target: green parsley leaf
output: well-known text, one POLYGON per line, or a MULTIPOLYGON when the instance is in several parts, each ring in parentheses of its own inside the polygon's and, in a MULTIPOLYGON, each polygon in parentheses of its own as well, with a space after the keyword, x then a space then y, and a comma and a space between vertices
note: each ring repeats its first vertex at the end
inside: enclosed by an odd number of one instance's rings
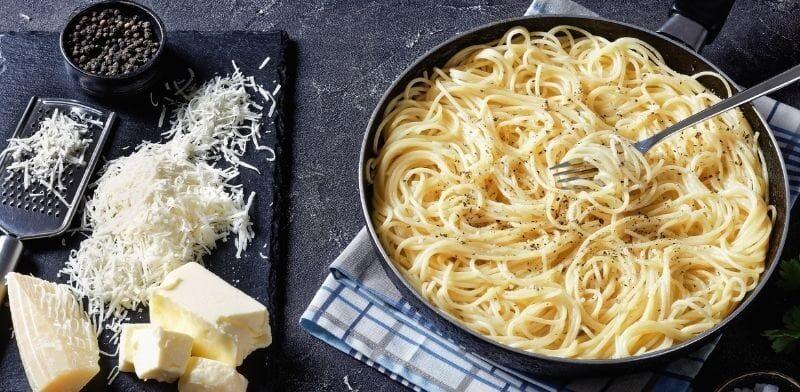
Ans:
POLYGON ((771 346, 774 351, 779 353, 782 352, 793 352, 797 346, 797 342, 795 338, 780 335, 780 330, 770 330, 765 332, 765 336, 766 336, 772 341, 771 346), (770 333, 775 333, 775 335, 771 335, 770 333))
POLYGON ((779 274, 781 279, 778 282, 778 286, 785 290, 790 291, 800 290, 800 259, 790 259, 781 261, 779 274))
POLYGON ((786 328, 795 332, 797 337, 800 338, 800 306, 796 306, 789 310, 783 317, 783 322, 786 328))
POLYGON ((788 311, 783 317, 784 329, 767 330, 762 334, 771 341, 773 350, 777 352, 790 352, 796 350, 800 344, 800 306, 795 306, 788 311))

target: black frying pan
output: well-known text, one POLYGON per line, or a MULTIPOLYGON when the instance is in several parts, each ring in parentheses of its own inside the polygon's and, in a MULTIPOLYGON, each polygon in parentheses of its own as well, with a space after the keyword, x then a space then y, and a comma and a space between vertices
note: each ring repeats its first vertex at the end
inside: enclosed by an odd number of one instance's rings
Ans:
MULTIPOLYGON (((672 8, 669 19, 657 33, 631 25, 599 18, 567 16, 538 16, 517 18, 493 23, 459 35, 435 47, 407 68, 383 96, 372 115, 363 141, 359 164, 359 182, 362 207, 371 238, 383 266, 392 281, 408 302, 447 336, 475 353, 498 363, 527 373, 557 376, 605 375, 609 373, 626 372, 662 363, 688 353, 713 340, 728 323, 742 312, 762 289, 776 266, 781 253, 787 231, 788 187, 786 171, 777 143, 764 120, 750 104, 741 108, 754 131, 760 133, 759 146, 764 155, 769 177, 769 203, 777 208, 766 260, 766 268, 758 285, 731 314, 714 327, 693 339, 666 349, 628 358, 599 360, 564 359, 523 351, 502 345, 463 327, 453 318, 428 304, 402 276, 391 261, 379 241, 371 220, 371 186, 366 182, 365 169, 367 160, 375 156, 371 143, 390 100, 401 93, 410 80, 437 66, 442 66, 451 56, 464 47, 496 40, 514 26, 522 26, 531 31, 545 31, 559 25, 572 25, 612 40, 621 37, 634 37, 649 43, 661 53, 669 66, 678 72, 692 74, 703 71, 714 71, 728 78, 724 73, 697 53, 703 45, 713 40, 723 24, 734 0, 677 0, 672 8)), ((726 96, 723 86, 712 78, 702 78, 706 86, 719 95, 726 96)))

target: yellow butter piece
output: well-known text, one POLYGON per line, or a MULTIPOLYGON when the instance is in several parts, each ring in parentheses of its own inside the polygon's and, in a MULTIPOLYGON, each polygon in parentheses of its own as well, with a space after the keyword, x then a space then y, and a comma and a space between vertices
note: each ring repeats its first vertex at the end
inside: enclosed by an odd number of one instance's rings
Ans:
POLYGON ((163 283, 150 292, 150 321, 167 329, 185 333, 193 337, 194 341, 192 355, 221 361, 238 367, 247 355, 259 348, 267 347, 272 340, 268 313, 266 307, 251 297, 226 282, 197 263, 188 263, 169 273, 163 283))
POLYGON ((124 372, 134 372, 133 358, 134 359, 136 333, 150 326, 151 324, 141 323, 139 324, 124 324, 121 332, 119 346, 119 371, 124 372))
POLYGON ((133 357, 133 365, 138 378, 145 380, 155 380, 165 382, 171 382, 177 380, 184 372, 192 350, 192 337, 179 332, 165 330, 159 326, 152 325, 136 332, 133 357))
POLYGON ((8 288, 9 305, 17 343, 27 378, 33 391, 78 392, 99 372, 99 351, 96 332, 82 308, 67 286, 16 273, 9 273, 6 277, 8 288))
POLYGON ((195 357, 191 357, 187 366, 185 374, 181 377, 178 386, 179 392, 246 392, 248 383, 245 377, 238 373, 234 367, 226 363, 205 358, 195 357))

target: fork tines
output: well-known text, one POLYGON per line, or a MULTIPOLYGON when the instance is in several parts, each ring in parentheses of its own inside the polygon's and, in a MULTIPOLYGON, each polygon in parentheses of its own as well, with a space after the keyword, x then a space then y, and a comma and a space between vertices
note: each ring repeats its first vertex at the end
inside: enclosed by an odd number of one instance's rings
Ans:
POLYGON ((582 160, 572 160, 570 161, 566 161, 551 167, 549 169, 558 186, 565 187, 575 187, 580 185, 574 183, 575 181, 582 180, 592 180, 599 170, 596 167, 582 160))

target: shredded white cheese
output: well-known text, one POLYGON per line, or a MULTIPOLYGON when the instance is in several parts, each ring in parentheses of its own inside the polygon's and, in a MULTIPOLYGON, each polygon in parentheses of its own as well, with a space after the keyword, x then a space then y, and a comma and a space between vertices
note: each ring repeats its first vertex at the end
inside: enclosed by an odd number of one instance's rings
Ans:
POLYGON ((343 382, 345 385, 348 391, 358 392, 358 389, 354 389, 350 383, 348 374, 343 377, 343 382))
POLYGON ((118 376, 120 372, 119 370, 119 366, 114 366, 107 376, 106 378, 107 382, 107 385, 111 385, 116 379, 118 376))
POLYGON ((156 107, 160 106, 159 105, 158 101, 155 99, 154 94, 153 92, 150 92, 149 95, 151 106, 156 107))
MULTIPOLYGON (((6 60, 2 53, 2 45, 1 47, 2 42, 0 42, 0 74, 4 73, 6 69, 6 60)), ((2 41, 2 39, 3 35, 1 33, 0 35, 0 41, 2 41)))
POLYGON ((255 167, 240 160, 250 141, 259 147, 261 114, 255 105, 247 90, 255 87, 253 79, 244 76, 234 63, 234 73, 225 77, 216 77, 189 96, 188 102, 176 111, 171 121, 171 129, 163 133, 168 138, 187 137, 195 147, 200 159, 211 160, 223 159, 234 166, 242 166, 258 171, 255 167))
POLYGON ((71 285, 75 287, 77 292, 88 299, 88 310, 97 322, 113 317, 124 318, 126 309, 136 309, 147 302, 147 289, 162 282, 167 273, 188 262, 202 262, 202 257, 215 248, 217 239, 225 239, 231 232, 236 233, 237 258, 253 236, 248 210, 252 196, 245 202, 241 186, 234 186, 229 183, 239 172, 234 168, 220 169, 192 157, 193 148, 185 138, 164 144, 143 144, 134 154, 111 161, 98 181, 93 197, 88 200, 84 212, 84 220, 93 234, 82 242, 79 249, 72 252, 62 272, 67 274, 71 285))
POLYGON ((148 289, 161 283, 168 272, 188 262, 202 262, 202 258, 214 249, 218 240, 226 241, 231 232, 239 258, 255 235, 248 215, 256 194, 250 193, 246 198, 242 185, 233 183, 241 166, 256 169, 241 159, 251 142, 258 151, 265 148, 259 144, 261 112, 247 91, 255 89, 252 77, 244 77, 234 63, 234 72, 230 75, 213 79, 193 91, 182 80, 170 88, 179 95, 186 94, 186 103, 173 112, 170 130, 164 133, 166 141, 162 143, 143 142, 131 155, 108 162, 84 211, 83 226, 92 233, 71 255, 62 273, 66 274, 75 291, 87 300, 89 313, 95 322, 116 333, 127 312, 147 304, 148 289), (228 165, 218 165, 223 160, 228 165))
POLYGON ((166 115, 166 107, 162 107, 160 115, 158 121, 158 128, 162 128, 163 126, 166 115))
POLYGON ((9 155, 12 162, 6 166, 10 176, 18 172, 22 172, 24 189, 28 189, 32 183, 39 183, 52 192, 65 204, 69 204, 61 194, 66 188, 62 181, 64 173, 69 166, 80 166, 85 165, 84 155, 91 140, 88 136, 88 125, 85 119, 76 119, 55 109, 52 115, 43 119, 39 125, 39 129, 30 136, 25 138, 11 138, 6 148, 0 155, 9 155))
POLYGON ((262 62, 258 68, 258 69, 262 69, 267 65, 270 60, 270 58, 268 55, 262 62))

